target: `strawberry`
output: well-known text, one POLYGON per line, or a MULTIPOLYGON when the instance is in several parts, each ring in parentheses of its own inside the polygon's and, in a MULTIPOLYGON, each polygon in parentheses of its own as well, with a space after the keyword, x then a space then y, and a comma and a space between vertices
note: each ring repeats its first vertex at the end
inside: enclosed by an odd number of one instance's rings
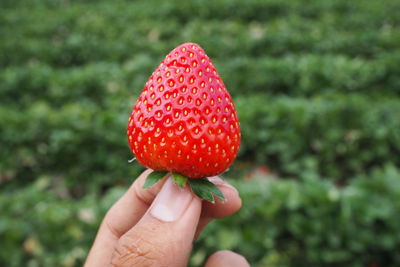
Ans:
MULTIPOLYGON (((127 131, 129 145, 138 162, 147 167, 159 172, 172 172, 177 181, 182 181, 185 185, 186 178, 203 178, 220 174, 228 168, 236 157, 240 144, 240 126, 233 102, 212 62, 199 45, 192 43, 185 43, 172 50, 155 70, 146 83, 142 92, 136 103, 130 116, 127 131)), ((159 175, 153 182, 163 177, 159 175)))

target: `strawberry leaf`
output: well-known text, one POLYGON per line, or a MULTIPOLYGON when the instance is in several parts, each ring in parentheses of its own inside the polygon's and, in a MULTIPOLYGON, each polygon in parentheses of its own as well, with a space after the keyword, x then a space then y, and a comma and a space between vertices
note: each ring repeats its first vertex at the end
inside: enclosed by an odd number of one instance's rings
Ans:
POLYGON ((187 178, 184 176, 180 174, 176 173, 172 173, 173 180, 176 185, 178 185, 182 190, 185 187, 187 182, 188 178, 187 178))
POLYGON ((165 171, 153 171, 153 172, 149 174, 142 188, 145 189, 147 189, 151 187, 164 177, 169 172, 165 171))
POLYGON ((200 198, 208 201, 212 203, 215 203, 214 195, 221 201, 226 201, 226 198, 217 186, 209 181, 207 178, 202 178, 200 179, 189 179, 189 183, 193 192, 200 198))

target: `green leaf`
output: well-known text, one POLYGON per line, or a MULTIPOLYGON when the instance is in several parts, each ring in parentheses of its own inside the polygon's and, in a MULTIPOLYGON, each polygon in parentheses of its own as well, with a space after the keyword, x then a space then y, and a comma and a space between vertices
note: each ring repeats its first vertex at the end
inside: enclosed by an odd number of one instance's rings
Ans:
POLYGON ((153 172, 149 174, 142 188, 145 189, 147 189, 151 187, 164 177, 169 172, 165 171, 153 171, 153 172))
POLYGON ((209 181, 207 178, 201 178, 199 179, 188 179, 192 190, 199 198, 206 200, 212 203, 215 203, 214 196, 214 195, 218 197, 218 199, 222 201, 226 201, 226 198, 217 186, 209 181))
POLYGON ((178 185, 182 190, 185 187, 187 182, 188 178, 180 174, 176 173, 172 173, 172 176, 175 184, 178 185))

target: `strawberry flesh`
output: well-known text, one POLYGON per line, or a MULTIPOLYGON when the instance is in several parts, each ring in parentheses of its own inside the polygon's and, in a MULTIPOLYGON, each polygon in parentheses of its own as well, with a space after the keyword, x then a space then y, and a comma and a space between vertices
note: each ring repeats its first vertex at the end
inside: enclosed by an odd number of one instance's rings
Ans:
POLYGON ((146 83, 132 111, 128 124, 127 134, 130 147, 140 164, 157 171, 169 171, 181 174, 189 178, 201 178, 217 175, 223 172, 231 165, 237 154, 240 144, 240 126, 233 102, 212 62, 199 45, 192 43, 185 43, 172 50, 152 74, 146 83))

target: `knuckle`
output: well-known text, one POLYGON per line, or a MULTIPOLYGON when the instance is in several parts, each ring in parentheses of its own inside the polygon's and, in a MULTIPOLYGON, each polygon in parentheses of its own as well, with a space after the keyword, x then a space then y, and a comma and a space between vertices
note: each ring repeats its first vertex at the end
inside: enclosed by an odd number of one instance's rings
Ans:
POLYGON ((104 221, 103 219, 102 226, 104 227, 111 233, 113 237, 117 239, 121 237, 122 236, 124 232, 120 229, 119 228, 114 226, 114 224, 107 218, 111 218, 111 216, 107 216, 106 214, 104 221))
POLYGON ((151 191, 153 190, 143 190, 142 188, 142 184, 140 183, 134 183, 133 186, 132 191, 133 189, 134 194, 139 200, 148 205, 150 205, 152 201, 155 197, 155 194, 151 191))
POLYGON ((160 248, 160 246, 142 238, 141 238, 133 233, 130 233, 130 235, 126 235, 122 237, 117 244, 112 259, 111 265, 114 267, 137 266, 149 267, 154 266, 168 266, 167 261, 168 258, 166 253, 160 248))

